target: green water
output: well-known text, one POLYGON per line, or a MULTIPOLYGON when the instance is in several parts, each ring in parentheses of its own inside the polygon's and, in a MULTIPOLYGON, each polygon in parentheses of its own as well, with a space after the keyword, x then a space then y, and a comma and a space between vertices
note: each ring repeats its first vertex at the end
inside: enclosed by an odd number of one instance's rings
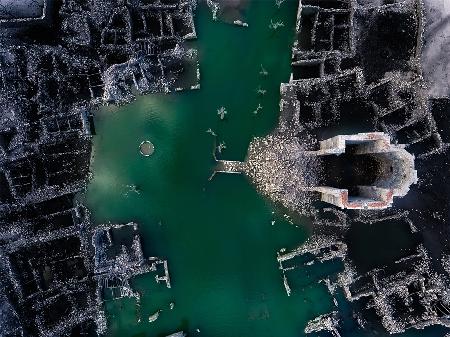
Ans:
POLYGON ((134 299, 108 301, 106 305, 110 336, 162 336, 180 330, 196 335, 195 329, 200 329, 199 336, 226 337, 254 336, 265 337, 285 337, 302 336, 306 321, 331 310, 332 302, 323 285, 315 283, 304 285, 290 297, 286 295, 276 259, 276 252, 281 248, 293 249, 304 241, 309 233, 304 223, 291 224, 283 221, 283 214, 261 198, 245 178, 237 175, 218 175, 211 182, 213 137, 205 131, 212 128, 227 146, 220 158, 234 160, 242 160, 252 137, 266 134, 274 128, 278 120, 280 83, 289 81, 290 59, 298 2, 289 0, 278 9, 272 1, 252 1, 246 13, 248 28, 213 22, 207 7, 201 4, 197 11, 196 22, 198 38, 194 45, 199 51, 201 74, 201 90, 165 95, 152 95, 140 98, 132 104, 122 107, 108 107, 96 113, 92 168, 93 176, 86 198, 95 223, 135 221, 139 223, 145 256, 160 256, 169 260, 172 289, 156 284, 153 275, 143 275, 133 280, 133 285, 142 295, 141 313, 142 321, 138 324, 134 299), (155 152, 150 158, 139 155, 139 143, 149 139, 155 146, 155 152), (229 113, 224 121, 219 120, 215 111, 223 105, 229 113), (268 28, 271 21, 283 20, 285 26, 275 31, 268 28), (163 310, 157 322, 149 323, 147 317, 159 309, 163 310), (268 91, 263 97, 255 93, 259 87, 268 91), (257 116, 252 113, 260 103, 264 107, 257 116), (260 76, 261 64, 269 72, 268 76, 260 76), (138 186, 139 194, 129 190, 128 185, 138 186), (175 309, 169 310, 169 302, 175 302, 175 309))
POLYGON ((200 5, 196 18, 198 40, 193 44, 200 50, 201 90, 141 97, 135 103, 122 107, 110 107, 97 112, 95 122, 98 135, 94 137, 93 178, 86 198, 96 223, 135 221, 139 223, 146 256, 161 256, 168 259, 173 289, 168 289, 155 283, 153 276, 138 276, 133 285, 143 293, 141 323, 137 323, 134 299, 107 302, 110 336, 159 336, 181 329, 193 333, 198 328, 203 336, 298 336, 307 320, 330 309, 331 303, 323 286, 312 284, 306 293, 290 297, 286 295, 276 260, 276 252, 281 248, 293 248, 305 240, 307 234, 304 228, 282 221, 282 214, 271 214, 275 210, 262 199, 244 177, 235 175, 218 175, 211 181, 213 137, 205 131, 211 127, 228 146, 221 158, 243 160, 252 136, 268 134, 277 123, 280 97, 279 85, 289 80, 291 47, 293 43, 297 1, 285 2, 279 10, 272 1, 254 1, 245 13, 250 27, 246 28, 213 22, 207 7, 200 5), (140 156, 138 146, 146 138, 155 144, 155 154, 150 157, 140 156), (275 31, 269 28, 270 19, 283 21, 285 26, 275 31), (162 307, 162 312, 157 322, 149 323, 146 318, 162 307), (223 122, 215 112, 220 106, 226 107, 228 114, 223 122), (126 186, 134 184, 140 189, 140 194, 129 192, 126 186), (264 107, 257 116, 252 113, 259 103, 264 107), (257 96, 258 87, 268 91, 264 96, 257 96), (260 75, 261 63, 268 72, 267 76, 260 75), (176 304, 173 310, 167 309, 171 300, 176 304))

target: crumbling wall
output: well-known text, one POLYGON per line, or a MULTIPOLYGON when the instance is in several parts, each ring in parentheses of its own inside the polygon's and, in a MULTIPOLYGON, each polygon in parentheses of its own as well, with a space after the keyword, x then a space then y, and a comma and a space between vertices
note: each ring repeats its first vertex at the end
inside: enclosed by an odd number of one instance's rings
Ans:
POLYGON ((297 39, 293 49, 293 69, 290 82, 281 86, 281 111, 279 127, 275 132, 282 136, 294 133, 301 143, 310 145, 308 150, 318 150, 318 141, 342 134, 381 131, 387 134, 393 143, 406 145, 406 150, 414 155, 418 181, 404 198, 398 198, 390 210, 331 210, 324 205, 315 203, 313 237, 293 252, 280 252, 278 256, 283 282, 289 295, 305 282, 320 282, 326 284, 335 306, 332 312, 310 321, 305 331, 312 334, 321 331, 333 336, 344 335, 349 327, 354 331, 379 330, 379 322, 389 333, 398 333, 410 328, 422 329, 429 325, 448 325, 450 315, 448 261, 450 249, 448 239, 448 224, 450 220, 449 189, 440 182, 449 178, 449 129, 450 105, 446 97, 430 98, 422 78, 422 62, 421 58, 423 25, 422 2, 418 0, 380 1, 364 1, 301 0, 299 8, 297 26, 297 39), (348 234, 350 227, 368 223, 374 226, 385 224, 398 227, 399 221, 407 223, 417 243, 416 251, 365 272, 355 267, 354 257, 333 246, 351 244, 348 234), (338 29, 346 32, 337 36, 346 37, 340 46, 335 45, 334 32, 338 29), (355 318, 354 322, 342 324, 344 317, 351 316, 355 318), (303 275, 317 275, 312 280, 303 275), (374 323, 374 317, 379 317, 379 321, 374 323))
MULTIPOLYGON (((14 17, 0 18, 0 101, 3 109, 0 118, 0 270, 4 276, 0 282, 2 308, 12 308, 5 331, 21 331, 34 336, 77 335, 94 332, 103 333, 106 328, 97 278, 107 273, 94 263, 95 250, 91 243, 92 230, 88 210, 74 200, 77 193, 84 191, 88 182, 92 135, 95 133, 92 112, 99 104, 122 104, 134 99, 134 90, 141 94, 194 88, 198 87, 198 68, 196 51, 185 46, 185 41, 196 37, 193 14, 196 4, 192 1, 155 2, 151 4, 137 0, 64 0, 57 3, 46 0, 43 16, 32 20, 18 20, 14 17), (187 67, 194 67, 195 78, 184 78, 187 67)), ((150 270, 155 262, 145 264, 141 255, 142 270, 150 270)), ((164 281, 166 276, 158 276, 157 281, 164 281)), ((161 262, 166 270, 168 262, 161 262)))

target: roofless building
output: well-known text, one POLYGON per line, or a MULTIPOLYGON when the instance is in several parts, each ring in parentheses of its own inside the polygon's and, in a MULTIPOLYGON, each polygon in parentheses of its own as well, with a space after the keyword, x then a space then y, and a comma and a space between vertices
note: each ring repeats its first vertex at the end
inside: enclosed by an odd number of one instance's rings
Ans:
POLYGON ((414 156, 405 150, 405 146, 392 144, 388 135, 381 132, 373 132, 350 135, 338 135, 320 142, 320 148, 315 151, 308 151, 296 137, 283 137, 271 135, 263 139, 257 138, 251 144, 246 162, 219 161, 215 172, 234 173, 244 173, 248 175, 261 192, 273 200, 289 207, 290 204, 307 208, 308 203, 312 203, 319 192, 321 201, 346 209, 383 209, 391 206, 395 197, 402 197, 406 195, 411 185, 417 182, 417 173, 414 167, 414 156))
POLYGON ((402 145, 394 145, 390 143, 389 135, 379 132, 373 133, 361 133, 354 135, 340 135, 320 142, 320 149, 311 153, 321 157, 325 172, 324 186, 319 186, 313 189, 321 193, 321 200, 341 208, 358 209, 380 209, 390 207, 394 197, 402 197, 406 195, 411 185, 417 182, 417 173, 414 167, 414 156, 407 152, 402 145))

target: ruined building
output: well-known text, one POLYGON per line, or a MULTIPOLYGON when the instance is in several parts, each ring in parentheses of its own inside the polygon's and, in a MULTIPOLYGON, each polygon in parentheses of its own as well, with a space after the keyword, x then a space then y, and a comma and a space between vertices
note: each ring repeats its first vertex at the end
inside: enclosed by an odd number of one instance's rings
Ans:
POLYGON ((387 134, 380 132, 372 132, 353 135, 340 135, 321 141, 319 149, 314 151, 307 150, 297 137, 287 137, 270 135, 262 139, 256 139, 251 143, 247 162, 219 161, 215 172, 236 173, 246 173, 259 190, 270 198, 288 207, 305 211, 313 201, 314 194, 320 194, 321 201, 343 208, 354 209, 383 209, 391 206, 395 197, 402 197, 407 194, 411 185, 417 182, 417 173, 414 167, 414 156, 409 153, 400 145, 392 145, 387 134))
POLYGON ((361 275, 352 265, 352 261, 348 257, 346 244, 334 237, 325 237, 317 236, 309 239, 307 243, 292 252, 278 255, 278 260, 283 274, 284 284, 288 295, 312 281, 318 281, 323 283, 327 286, 334 303, 335 310, 326 315, 320 316, 310 321, 305 329, 306 334, 321 331, 328 332, 327 336, 345 336, 345 331, 363 331, 378 324, 370 319, 378 315, 381 319, 382 326, 390 333, 400 333, 410 328, 422 329, 430 325, 438 324, 450 327, 448 318, 450 305, 450 292, 444 276, 432 270, 432 262, 423 246, 418 246, 417 251, 396 261, 391 266, 370 270, 361 275), (357 317, 352 326, 348 327, 341 326, 340 321, 349 314, 357 317), (310 274, 317 275, 317 280, 311 280, 310 274), (320 274, 319 270, 327 270, 320 274), (348 313, 352 308, 354 313, 348 313))
POLYGON ((341 208, 358 209, 383 209, 391 206, 394 197, 402 197, 406 195, 411 185, 417 182, 417 173, 414 169, 414 157, 405 150, 402 146, 390 144, 389 136, 383 133, 360 133, 355 135, 337 136, 320 142, 320 150, 309 152, 310 155, 318 156, 321 160, 320 165, 325 166, 324 172, 327 178, 312 190, 321 192, 321 200, 341 208))
POLYGON ((255 139, 251 142, 245 162, 222 160, 217 161, 216 172, 245 173, 260 192, 288 212, 307 217, 304 221, 312 224, 313 237, 292 252, 279 251, 278 259, 283 281, 288 295, 312 283, 325 284, 334 303, 333 310, 310 321, 304 329, 307 334, 334 337, 382 329, 396 334, 410 328, 422 329, 430 325, 450 326, 450 293, 449 254, 450 188, 441 182, 449 180, 450 99, 429 97, 421 73, 422 38, 424 21, 421 0, 368 1, 364 0, 300 0, 297 19, 297 34, 292 53, 292 74, 289 82, 281 85, 280 117, 278 127, 268 136, 255 139), (358 242, 385 244, 390 229, 401 231, 413 247, 399 249, 400 242, 393 244, 394 258, 385 256, 379 246, 374 246, 369 258, 356 253, 358 242))
MULTIPOLYGON (((167 261, 156 257, 145 259, 142 250, 137 224, 131 223, 127 224, 105 225, 96 228, 92 237, 92 244, 95 248, 94 261, 94 278, 97 282, 97 300, 99 309, 99 317, 104 318, 103 305, 104 301, 113 300, 125 297, 135 298, 138 306, 140 303, 140 296, 139 292, 133 290, 130 284, 130 280, 139 275, 149 273, 156 273, 155 280, 158 283, 163 281, 169 289, 171 287, 167 261)), ((142 319, 138 311, 138 322, 142 319)), ((100 322, 105 326, 102 328, 106 329, 105 322, 100 322)))
MULTIPOLYGON (((445 267, 450 246, 448 239, 449 204, 450 190, 438 182, 447 179, 450 171, 448 164, 450 133, 447 127, 450 109, 447 98, 429 98, 421 76, 421 55, 423 24, 422 2, 418 0, 380 2, 350 1, 302 0, 299 7, 297 26, 297 40, 293 49, 293 71, 290 82, 281 86, 282 98, 280 124, 277 132, 297 137, 311 151, 343 150, 338 135, 379 132, 386 145, 390 143, 389 160, 393 165, 379 169, 383 174, 373 177, 364 169, 364 179, 375 182, 372 186, 381 188, 389 181, 389 195, 380 195, 372 188, 367 192, 359 186, 352 191, 356 195, 378 197, 383 207, 389 203, 391 208, 384 210, 338 210, 314 201, 312 219, 316 236, 295 251, 278 257, 287 288, 291 293, 302 278, 294 270, 311 275, 307 269, 315 268, 316 279, 308 278, 305 282, 319 282, 326 284, 335 306, 334 311, 308 322, 305 333, 323 332, 328 336, 345 336, 347 331, 365 331, 382 327, 390 333, 398 333, 410 328, 422 329, 430 325, 448 325, 450 314, 450 275, 445 267), (362 227, 367 235, 386 235, 386 228, 403 228, 416 248, 408 248, 399 252, 395 262, 386 258, 376 262, 359 262, 363 257, 356 255, 353 240, 348 239, 362 227), (354 316, 353 327, 343 323, 343 316, 354 316), (395 174, 401 166, 401 174, 395 174)), ((347 187, 345 178, 336 181, 336 175, 328 176, 329 167, 336 168, 338 156, 329 156, 320 177, 330 186, 347 187)), ((343 195, 330 193, 330 189, 321 189, 322 199, 338 206, 342 206, 338 197, 343 195)), ((374 169, 380 161, 369 163, 370 157, 362 162, 374 169)), ((352 174, 352 182, 360 178, 352 174)))
POLYGON ((130 102, 136 93, 164 92, 198 87, 199 74, 195 50, 186 47, 185 41, 196 38, 193 16, 195 1, 157 1, 152 4, 137 0, 29 0, 0 9, 0 100, 3 109, 0 118, 0 271, 3 276, 0 282, 0 323, 3 336, 65 336, 94 335, 105 332, 106 324, 102 306, 106 289, 118 289, 121 295, 136 296, 126 281, 135 274, 157 271, 157 281, 163 281, 170 285, 166 262, 156 258, 149 262, 142 256, 138 234, 133 235, 132 243, 126 252, 121 252, 109 233, 104 241, 102 231, 113 231, 107 227, 96 230, 92 227, 88 210, 75 199, 76 194, 85 190, 88 181, 92 136, 95 132, 92 111, 100 104, 130 102), (106 259, 101 253, 106 247, 110 250, 106 259))

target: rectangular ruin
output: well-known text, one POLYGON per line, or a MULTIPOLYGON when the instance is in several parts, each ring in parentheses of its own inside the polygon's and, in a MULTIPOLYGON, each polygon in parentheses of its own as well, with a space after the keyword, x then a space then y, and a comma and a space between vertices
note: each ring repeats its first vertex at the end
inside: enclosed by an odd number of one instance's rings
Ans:
POLYGON ((10 0, 0 0, 0 23, 5 22, 17 22, 30 21, 44 19, 45 17, 48 4, 47 3, 48 0, 24 0, 20 1, 10 0))
MULTIPOLYGON (((101 104, 121 104, 134 100, 136 92, 142 94, 199 88, 199 75, 196 49, 186 46, 185 41, 196 39, 192 1, 177 1, 150 3, 146 1, 64 0, 54 7, 52 1, 42 0, 17 2, 0 0, 0 24, 2 28, 0 52, 0 100, 4 111, 0 119, 0 268, 5 277, 0 283, 0 298, 4 307, 11 307, 11 324, 4 331, 19 331, 38 336, 52 336, 57 334, 80 335, 90 332, 105 332, 106 320, 103 314, 103 283, 121 295, 136 295, 129 286, 129 278, 140 273, 155 272, 155 281, 170 286, 167 261, 156 258, 149 260, 143 258, 138 234, 134 232, 127 256, 128 264, 121 265, 113 254, 106 259, 98 257, 100 246, 93 248, 91 239, 114 229, 104 227, 93 233, 88 213, 84 206, 74 201, 76 194, 85 191, 88 182, 92 135, 96 132, 93 125, 93 110, 101 104), (110 287, 115 281, 121 281, 118 287, 110 287), (116 274, 108 268, 117 268, 116 274)), ((115 242, 108 242, 110 249, 115 242)))
MULTIPOLYGON (((94 278, 97 283, 97 299, 100 309, 104 301, 116 300, 126 297, 136 298, 136 305, 140 305, 141 298, 141 294, 133 289, 130 282, 133 278, 139 275, 151 273, 155 273, 155 283, 163 282, 167 288, 171 288, 170 278, 167 261, 156 257, 144 258, 137 224, 133 223, 126 224, 117 224, 103 225, 96 228, 92 237, 92 244, 95 250, 94 257, 94 278)), ((101 308, 100 317, 105 316, 101 308)), ((138 321, 142 318, 138 317, 138 321)))

